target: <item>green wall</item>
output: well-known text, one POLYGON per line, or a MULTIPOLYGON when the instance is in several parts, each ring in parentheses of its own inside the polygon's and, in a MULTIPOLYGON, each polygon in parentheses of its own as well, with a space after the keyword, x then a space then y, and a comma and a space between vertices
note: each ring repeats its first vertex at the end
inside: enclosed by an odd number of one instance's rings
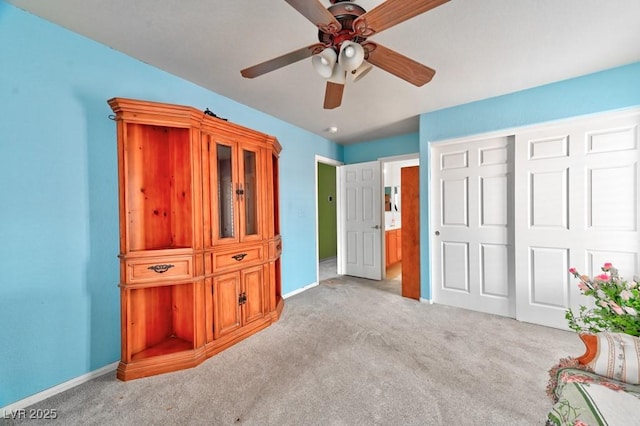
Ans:
POLYGON ((319 237, 319 258, 320 260, 337 256, 337 221, 336 198, 336 167, 318 162, 318 215, 319 237))

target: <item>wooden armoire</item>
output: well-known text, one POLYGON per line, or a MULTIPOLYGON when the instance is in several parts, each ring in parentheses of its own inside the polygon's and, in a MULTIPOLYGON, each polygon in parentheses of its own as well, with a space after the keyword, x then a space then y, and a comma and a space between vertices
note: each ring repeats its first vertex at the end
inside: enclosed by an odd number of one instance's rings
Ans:
POLYGON ((191 367, 271 324, 279 318, 284 305, 281 292, 280 263, 281 246, 278 200, 278 160, 281 147, 275 138, 220 119, 191 107, 120 98, 107 101, 114 112, 117 125, 119 190, 121 326, 121 360, 117 372, 118 379, 128 380, 191 367))

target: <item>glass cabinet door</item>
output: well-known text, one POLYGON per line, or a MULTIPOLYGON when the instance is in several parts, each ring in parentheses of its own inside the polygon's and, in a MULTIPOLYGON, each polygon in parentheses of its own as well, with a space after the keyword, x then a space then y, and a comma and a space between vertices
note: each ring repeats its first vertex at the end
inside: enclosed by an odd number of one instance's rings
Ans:
POLYGON ((244 234, 248 236, 258 234, 258 202, 257 169, 256 160, 257 154, 253 151, 243 149, 243 177, 244 185, 243 189, 244 193, 244 234))
POLYGON ((211 199, 215 199, 212 214, 214 241, 227 243, 259 239, 261 234, 260 223, 260 202, 262 198, 260 191, 260 150, 230 142, 215 142, 215 162, 211 162, 211 167, 215 169, 214 175, 216 180, 211 188, 211 199))
POLYGON ((218 217, 219 227, 218 232, 219 238, 235 238, 234 219, 234 195, 232 147, 227 145, 217 144, 216 148, 217 168, 217 181, 218 217))

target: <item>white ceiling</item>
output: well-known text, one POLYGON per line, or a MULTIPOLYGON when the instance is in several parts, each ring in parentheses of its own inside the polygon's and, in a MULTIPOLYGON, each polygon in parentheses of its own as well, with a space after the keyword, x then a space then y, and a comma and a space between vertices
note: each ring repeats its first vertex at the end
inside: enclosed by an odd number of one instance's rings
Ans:
MULTIPOLYGON (((364 141, 417 131, 419 114, 594 72, 640 60, 640 0, 454 0, 369 38, 435 69, 437 74, 429 84, 418 88, 377 68, 356 84, 347 82, 341 107, 334 110, 322 109, 325 83, 312 68, 309 58, 254 79, 245 79, 239 74, 242 69, 311 44, 318 40, 315 26, 283 0, 55 0, 8 0, 11 4, 215 92, 342 144, 364 141), (329 134, 325 130, 333 125, 339 128, 338 134, 329 134)), ((382 0, 358 0, 357 4, 370 11, 382 0)), ((222 111, 213 109, 216 114, 234 120, 222 111)), ((320 0, 328 7, 330 0, 320 0)))

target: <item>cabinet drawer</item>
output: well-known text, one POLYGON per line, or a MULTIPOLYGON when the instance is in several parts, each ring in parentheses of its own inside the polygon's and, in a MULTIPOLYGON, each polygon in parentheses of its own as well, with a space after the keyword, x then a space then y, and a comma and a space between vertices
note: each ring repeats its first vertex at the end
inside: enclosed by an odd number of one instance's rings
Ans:
POLYGON ((247 247, 221 252, 217 252, 213 253, 213 268, 215 272, 222 270, 231 269, 238 267, 242 267, 247 264, 262 261, 264 257, 263 254, 264 250, 262 245, 247 247))
POLYGON ((127 283, 131 284, 172 280, 172 281, 191 278, 193 274, 193 261, 192 256, 179 256, 181 257, 135 259, 127 260, 125 263, 127 283))

